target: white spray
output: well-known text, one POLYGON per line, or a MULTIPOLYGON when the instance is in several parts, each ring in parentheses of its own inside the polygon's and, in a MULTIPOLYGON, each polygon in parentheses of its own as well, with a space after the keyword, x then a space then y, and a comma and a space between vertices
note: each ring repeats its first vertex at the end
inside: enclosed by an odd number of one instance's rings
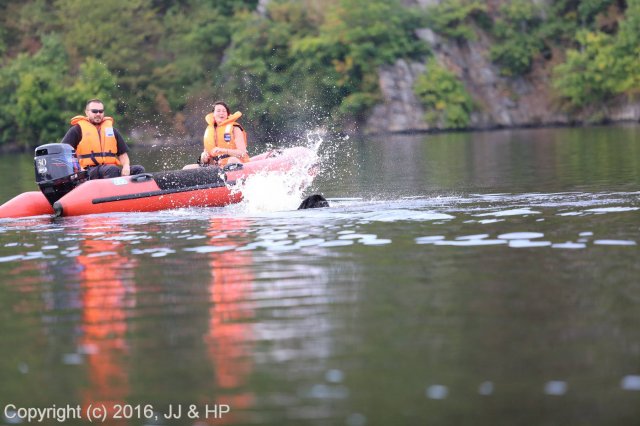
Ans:
POLYGON ((252 214, 278 211, 295 210, 303 199, 304 191, 313 183, 314 175, 310 175, 309 170, 319 162, 318 152, 325 138, 325 131, 320 129, 308 132, 306 136, 307 142, 306 147, 312 150, 313 154, 310 158, 300 158, 288 172, 260 172, 249 176, 239 185, 238 189, 243 195, 243 201, 237 205, 232 207, 235 213, 246 214, 252 214))

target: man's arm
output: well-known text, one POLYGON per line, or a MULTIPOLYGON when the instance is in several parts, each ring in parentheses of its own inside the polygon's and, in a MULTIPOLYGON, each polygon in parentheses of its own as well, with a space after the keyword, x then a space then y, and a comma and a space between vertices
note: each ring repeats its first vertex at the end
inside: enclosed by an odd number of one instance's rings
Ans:
POLYGON ((129 148, 124 139, 117 129, 114 128, 114 135, 116 139, 117 143, 117 155, 119 156, 128 152, 129 148))
POLYGON ((129 176, 130 174, 130 162, 129 157, 127 153, 124 153, 120 155, 119 154, 118 159, 122 165, 121 176, 129 176))
POLYGON ((61 143, 67 144, 71 145, 75 150, 82 138, 82 133, 81 129, 79 125, 75 125, 69 128, 69 129, 61 141, 61 143))
POLYGON ((128 154, 128 147, 124 140, 124 139, 117 129, 114 128, 114 133, 117 143, 117 151, 118 159, 122 167, 121 176, 130 176, 130 160, 128 154))

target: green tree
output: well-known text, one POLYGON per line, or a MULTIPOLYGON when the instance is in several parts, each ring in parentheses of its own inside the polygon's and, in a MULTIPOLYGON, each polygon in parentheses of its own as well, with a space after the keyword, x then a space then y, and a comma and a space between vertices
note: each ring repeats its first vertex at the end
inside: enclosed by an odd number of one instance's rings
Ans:
POLYGON ((57 22, 50 9, 50 1, 44 0, 33 0, 23 2, 7 1, 4 9, 0 15, 0 20, 3 20, 1 27, 5 34, 6 45, 7 47, 3 63, 6 64, 9 59, 14 57, 21 53, 35 53, 38 49, 42 47, 42 38, 46 36, 57 32, 56 26, 57 22))
POLYGON ((625 18, 620 22, 618 34, 611 35, 600 31, 580 30, 576 36, 579 49, 568 49, 565 62, 554 68, 553 79, 553 85, 562 99, 566 100, 568 107, 576 109, 599 103, 604 103, 621 94, 634 94, 640 92, 640 72, 638 68, 638 57, 640 57, 640 0, 629 0, 625 18))
POLYGON ((640 91, 640 70, 638 57, 640 59, 640 0, 628 0, 624 19, 620 22, 615 44, 616 54, 618 57, 620 69, 619 73, 622 78, 618 91, 622 92, 626 92, 632 95, 637 95, 640 91))
POLYGON ((378 67, 402 57, 418 57, 427 51, 426 45, 417 39, 414 32, 420 25, 417 12, 401 7, 398 0, 335 0, 321 8, 314 8, 312 1, 295 2, 276 0, 269 3, 266 18, 247 14, 235 29, 231 48, 227 53, 227 61, 222 68, 225 92, 237 96, 242 105, 249 107, 251 116, 262 131, 274 137, 278 131, 288 133, 326 121, 328 116, 338 124, 343 120, 363 118, 366 111, 380 99, 378 83, 378 67))
POLYGON ((154 114, 155 93, 149 90, 152 80, 156 51, 154 47, 162 30, 159 16, 153 8, 151 0, 114 0, 89 4, 82 0, 55 0, 54 5, 64 43, 71 59, 74 70, 90 56, 107 65, 111 74, 117 75, 119 90, 117 94, 119 103, 119 112, 130 111, 136 113, 131 116, 148 118, 154 114))
POLYGON ((602 12, 613 3, 613 0, 581 0, 577 5, 578 14, 579 18, 582 22, 586 24, 590 24, 594 22, 596 16, 602 12))
POLYGON ((482 1, 478 0, 446 0, 427 9, 426 20, 427 26, 437 32, 445 36, 459 40, 471 40, 475 39, 475 31, 472 23, 475 21, 482 24, 487 24, 488 18, 486 14, 487 8, 486 4, 482 1))
POLYGON ((317 31, 317 25, 303 4, 296 2, 273 1, 269 4, 266 17, 248 13, 237 15, 234 26, 232 45, 227 54, 227 60, 220 70, 223 78, 220 82, 219 90, 227 99, 231 99, 251 118, 252 124, 258 132, 271 139, 276 138, 284 133, 296 133, 303 127, 317 123, 322 111, 321 105, 327 105, 321 94, 329 67, 309 63, 305 57, 297 55, 292 45, 295 41, 317 31), (317 108, 312 105, 318 101, 317 108))
POLYGON ((106 110, 110 116, 117 120, 121 118, 116 111, 116 101, 113 96, 117 86, 117 80, 110 72, 105 64, 92 57, 88 57, 80 66, 79 73, 69 91, 68 96, 68 104, 74 115, 83 114, 87 100, 97 98, 102 100, 106 110))
POLYGON ((295 51, 321 64, 332 67, 331 73, 335 75, 334 82, 341 100, 335 111, 336 116, 346 116, 361 120, 370 107, 380 100, 378 81, 378 70, 380 65, 389 64, 400 58, 421 58, 429 52, 427 46, 416 38, 415 31, 421 24, 418 12, 401 6, 400 1, 392 1, 339 0, 333 7, 329 6, 324 19, 318 30, 318 34, 304 38, 295 45, 295 51))
POLYGON ((604 100, 615 92, 615 83, 612 78, 618 65, 614 52, 612 37, 601 32, 594 32, 583 30, 578 33, 576 40, 580 45, 580 49, 571 49, 567 51, 566 61, 554 69, 554 86, 560 95, 568 99, 570 106, 579 107, 604 100))
POLYGON ((530 71, 532 64, 533 58, 545 48, 544 37, 541 31, 543 20, 541 16, 542 10, 529 0, 514 0, 501 6, 499 16, 494 23, 493 32, 499 42, 490 48, 491 59, 501 66, 501 71, 503 75, 511 76, 524 74, 530 71))
POLYGON ((67 57, 59 38, 51 36, 43 39, 43 46, 35 55, 21 54, 7 66, 2 68, 0 75, 0 96, 5 100, 0 106, 0 130, 0 142, 5 143, 21 142, 25 147, 32 146, 47 140, 55 135, 55 127, 60 125, 62 119, 61 112, 66 108, 62 107, 61 102, 65 102, 65 89, 63 81, 67 71, 67 57))
POLYGON ((162 54, 154 67, 152 88, 160 97, 166 98, 169 110, 160 112, 178 111, 184 108, 190 96, 197 94, 204 97, 213 95, 220 78, 220 67, 226 50, 231 42, 232 28, 237 14, 243 15, 257 6, 257 0, 186 0, 178 3, 162 1, 157 1, 153 4, 164 12, 162 20, 164 29, 158 43, 158 49, 162 54))
POLYGON ((442 128, 452 128, 456 129, 468 127, 474 107, 474 103, 461 81, 455 74, 439 64, 435 58, 430 58, 427 62, 425 72, 416 79, 414 90, 426 110, 425 119, 430 125, 442 128))
POLYGON ((83 112, 85 100, 101 95, 107 100, 115 88, 115 79, 108 71, 105 66, 90 58, 80 67, 80 74, 77 80, 69 74, 68 60, 65 49, 57 36, 46 36, 43 40, 43 46, 35 55, 21 54, 6 67, 0 68, 0 97, 6 100, 0 105, 0 143, 10 143, 19 142, 24 149, 40 144, 59 140, 68 127, 69 118, 83 112))
POLYGON ((530 71, 535 58, 540 55, 546 59, 551 59, 551 47, 555 45, 563 50, 566 45, 574 42, 578 30, 601 31, 598 27, 598 17, 603 16, 613 4, 613 0, 558 0, 541 6, 527 0, 513 0, 502 5, 493 25, 492 32, 496 39, 490 50, 492 60, 501 66, 501 70, 504 75, 511 76, 523 75, 530 71))

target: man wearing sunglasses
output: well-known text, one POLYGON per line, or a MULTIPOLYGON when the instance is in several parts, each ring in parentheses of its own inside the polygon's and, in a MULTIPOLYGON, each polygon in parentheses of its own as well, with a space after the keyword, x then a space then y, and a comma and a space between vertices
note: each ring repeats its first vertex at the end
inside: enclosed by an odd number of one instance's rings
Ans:
POLYGON ((87 170, 90 179, 98 179, 132 175, 144 173, 145 169, 139 165, 130 165, 128 153, 128 147, 120 133, 113 126, 113 118, 104 116, 104 103, 98 99, 92 99, 87 102, 85 110, 86 116, 74 116, 71 121, 72 126, 67 132, 61 142, 71 145, 76 151, 81 166, 87 170))

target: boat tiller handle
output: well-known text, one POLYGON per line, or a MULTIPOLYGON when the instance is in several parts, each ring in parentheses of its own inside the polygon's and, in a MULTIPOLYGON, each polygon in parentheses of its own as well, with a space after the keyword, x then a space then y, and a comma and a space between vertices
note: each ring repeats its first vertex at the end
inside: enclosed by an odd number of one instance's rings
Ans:
POLYGON ((131 176, 131 181, 135 183, 145 182, 145 181, 153 179, 153 175, 149 173, 144 173, 140 174, 131 176))
POLYGON ((223 167, 223 171, 225 172, 227 171, 242 170, 243 168, 243 164, 241 163, 229 163, 223 167))

